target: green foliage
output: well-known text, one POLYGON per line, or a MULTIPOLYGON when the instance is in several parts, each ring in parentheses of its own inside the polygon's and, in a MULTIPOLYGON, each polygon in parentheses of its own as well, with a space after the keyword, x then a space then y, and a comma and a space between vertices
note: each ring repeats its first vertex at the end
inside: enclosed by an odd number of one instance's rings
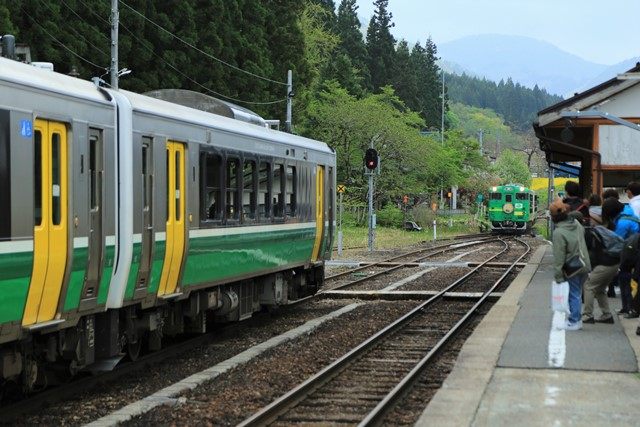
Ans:
POLYGON ((381 209, 376 212, 376 217, 377 223, 382 226, 391 227, 402 227, 404 219, 404 212, 400 209, 393 203, 389 203, 381 209))
POLYGON ((378 91, 383 87, 391 84, 395 71, 395 62, 396 58, 395 51, 395 39, 389 30, 394 26, 392 20, 392 15, 388 10, 388 0, 374 0, 375 11, 369 23, 366 38, 366 44, 368 56, 368 65, 371 81, 371 87, 374 91, 378 91))
POLYGON ((480 79, 466 75, 447 74, 447 87, 450 98, 457 102, 485 109, 491 109, 502 115, 510 126, 521 131, 529 131, 536 113, 547 106, 560 102, 562 98, 548 93, 536 86, 532 89, 527 88, 509 79, 497 83, 484 79, 480 79))
POLYGON ((498 158, 492 168, 494 172, 500 179, 499 185, 502 185, 512 183, 517 183, 529 188, 531 181, 531 174, 522 155, 511 150, 504 150, 498 158))

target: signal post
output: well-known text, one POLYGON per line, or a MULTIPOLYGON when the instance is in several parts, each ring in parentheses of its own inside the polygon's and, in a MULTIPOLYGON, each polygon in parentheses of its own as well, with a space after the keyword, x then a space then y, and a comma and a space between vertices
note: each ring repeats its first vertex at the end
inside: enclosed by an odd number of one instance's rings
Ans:
POLYGON ((364 162, 365 166, 365 174, 368 175, 369 183, 368 201, 369 205, 368 224, 368 251, 373 251, 375 240, 375 236, 376 218, 373 209, 374 181, 374 174, 379 165, 379 160, 377 152, 373 147, 366 150, 364 162))

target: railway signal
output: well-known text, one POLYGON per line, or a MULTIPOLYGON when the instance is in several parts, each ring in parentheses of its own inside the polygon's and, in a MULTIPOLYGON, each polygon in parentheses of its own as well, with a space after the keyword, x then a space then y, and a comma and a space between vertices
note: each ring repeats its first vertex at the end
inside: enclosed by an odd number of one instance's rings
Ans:
POLYGON ((378 164, 378 155, 376 150, 372 148, 370 148, 366 150, 365 155, 365 167, 370 170, 373 170, 377 168, 378 164))

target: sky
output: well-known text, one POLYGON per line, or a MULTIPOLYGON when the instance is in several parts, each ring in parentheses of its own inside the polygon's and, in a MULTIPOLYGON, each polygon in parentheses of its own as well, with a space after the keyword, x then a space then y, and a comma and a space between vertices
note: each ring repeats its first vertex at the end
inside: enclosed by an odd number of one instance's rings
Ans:
MULTIPOLYGON (((612 65, 633 57, 640 56, 640 33, 638 21, 640 14, 640 0, 410 0, 389 0, 389 8, 396 26, 390 30, 397 39, 405 38, 411 45, 418 41, 422 43, 430 36, 437 45, 471 35, 486 34, 519 35, 546 41, 565 51, 599 64, 612 65)), ((356 0, 359 7, 358 14, 366 27, 374 11, 373 0, 356 0)), ((336 6, 341 2, 336 0, 336 6)))

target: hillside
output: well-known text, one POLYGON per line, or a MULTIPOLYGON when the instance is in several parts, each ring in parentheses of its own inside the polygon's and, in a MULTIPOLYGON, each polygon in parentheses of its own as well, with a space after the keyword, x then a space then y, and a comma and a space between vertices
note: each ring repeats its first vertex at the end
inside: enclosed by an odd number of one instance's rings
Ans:
POLYGON ((606 65, 593 63, 561 50, 549 43, 525 37, 487 34, 467 37, 439 45, 439 54, 443 60, 455 63, 461 67, 477 75, 497 82, 511 78, 522 85, 533 88, 536 84, 550 93, 565 96, 573 93, 586 85, 608 69, 606 65))

